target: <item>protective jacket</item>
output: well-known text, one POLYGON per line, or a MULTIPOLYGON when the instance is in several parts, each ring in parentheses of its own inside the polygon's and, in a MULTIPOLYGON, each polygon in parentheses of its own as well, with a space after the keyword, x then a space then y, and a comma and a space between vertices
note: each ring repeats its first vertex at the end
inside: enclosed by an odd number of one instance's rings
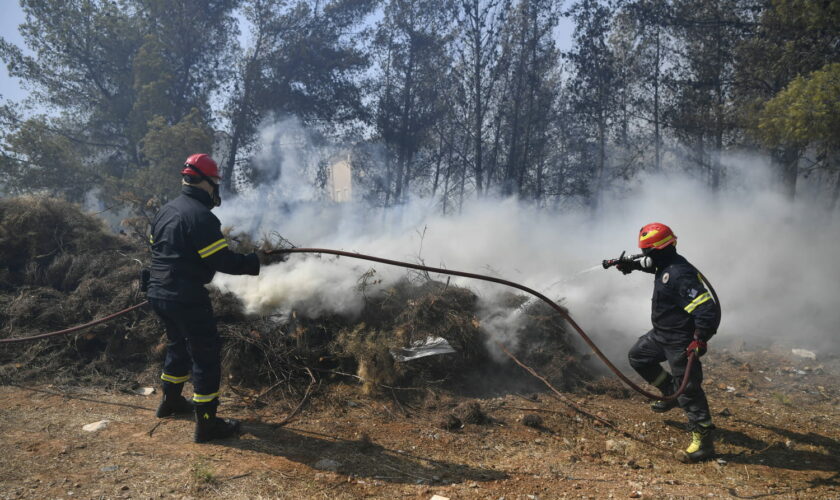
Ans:
POLYGON ((674 252, 664 256, 656 261, 654 290, 652 300, 652 313, 651 317, 654 329, 654 334, 660 342, 681 343, 690 341, 696 329, 702 340, 707 340, 715 334, 720 322, 720 309, 701 281, 697 269, 678 253, 674 252))
POLYGON ((232 252, 220 229, 221 225, 217 217, 210 212, 213 205, 211 196, 205 191, 195 186, 183 186, 181 195, 162 207, 152 222, 150 240, 152 254, 147 297, 190 303, 203 303, 209 300, 208 292, 204 285, 210 282, 217 271, 229 274, 259 275, 260 264, 256 254, 243 255, 232 252))

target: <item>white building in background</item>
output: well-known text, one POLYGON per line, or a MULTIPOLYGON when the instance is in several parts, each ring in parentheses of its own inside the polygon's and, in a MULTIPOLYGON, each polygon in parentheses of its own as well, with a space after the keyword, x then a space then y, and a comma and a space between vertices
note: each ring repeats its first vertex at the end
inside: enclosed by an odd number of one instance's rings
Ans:
POLYGON ((352 173, 350 152, 346 152, 335 156, 330 161, 328 169, 327 189, 330 199, 335 202, 348 202, 352 200, 352 173))

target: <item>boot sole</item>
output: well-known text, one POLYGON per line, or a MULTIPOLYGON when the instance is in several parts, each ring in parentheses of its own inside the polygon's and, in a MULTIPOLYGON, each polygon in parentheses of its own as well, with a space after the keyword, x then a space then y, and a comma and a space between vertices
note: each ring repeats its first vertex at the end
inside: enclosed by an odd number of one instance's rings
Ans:
POLYGON ((223 436, 218 436, 203 438, 200 437, 196 434, 194 434, 194 443, 199 443, 197 444, 206 443, 215 440, 220 440, 232 438, 238 438, 241 430, 241 423, 237 422, 233 431, 229 435, 223 436))
POLYGON ((673 409, 678 407, 678 404, 673 404, 671 405, 666 406, 668 407, 661 408, 657 408, 653 406, 650 406, 651 411, 655 413, 665 413, 673 409))
POLYGON ((237 429, 237 431, 228 436, 223 436, 213 437, 202 439, 194 436, 194 443, 201 444, 211 442, 211 441, 222 440, 233 438, 238 438, 239 433, 237 429))
POLYGON ((692 464, 701 462, 706 461, 711 459, 715 457, 714 449, 701 455, 688 454, 684 451, 677 452, 676 457, 680 462, 687 464, 692 464))
POLYGON ((156 418, 164 418, 172 416, 191 416, 193 413, 193 409, 182 411, 178 411, 170 409, 165 411, 158 409, 156 413, 156 418))
POLYGON ((666 413, 670 411, 676 407, 674 406, 675 407, 670 407, 666 409, 658 409, 651 407, 651 411, 655 413, 660 413, 658 414, 666 413))

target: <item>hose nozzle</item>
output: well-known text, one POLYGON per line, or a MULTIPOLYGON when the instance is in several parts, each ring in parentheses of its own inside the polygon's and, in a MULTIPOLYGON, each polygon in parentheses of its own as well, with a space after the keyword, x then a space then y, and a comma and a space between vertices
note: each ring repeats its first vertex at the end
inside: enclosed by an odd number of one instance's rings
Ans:
POLYGON ((645 256, 644 254, 640 254, 625 256, 626 252, 627 251, 623 251, 619 257, 615 259, 607 259, 602 261, 602 265, 604 269, 609 269, 609 268, 617 265, 622 262, 628 262, 638 260, 645 256))

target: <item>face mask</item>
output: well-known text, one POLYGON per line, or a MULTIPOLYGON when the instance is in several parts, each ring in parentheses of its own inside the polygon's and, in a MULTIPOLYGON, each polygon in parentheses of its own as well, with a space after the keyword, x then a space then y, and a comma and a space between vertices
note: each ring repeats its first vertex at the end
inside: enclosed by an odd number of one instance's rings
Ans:
POLYGON ((219 207, 222 201, 220 195, 219 184, 213 182, 211 178, 206 175, 193 165, 187 164, 192 170, 199 174, 202 179, 208 182, 212 188, 212 192, 210 193, 214 206, 215 207, 219 207))
POLYGON ((208 178, 205 177, 208 182, 212 187, 211 197, 215 207, 219 207, 222 201, 220 196, 219 189, 219 184, 213 182, 208 178))

